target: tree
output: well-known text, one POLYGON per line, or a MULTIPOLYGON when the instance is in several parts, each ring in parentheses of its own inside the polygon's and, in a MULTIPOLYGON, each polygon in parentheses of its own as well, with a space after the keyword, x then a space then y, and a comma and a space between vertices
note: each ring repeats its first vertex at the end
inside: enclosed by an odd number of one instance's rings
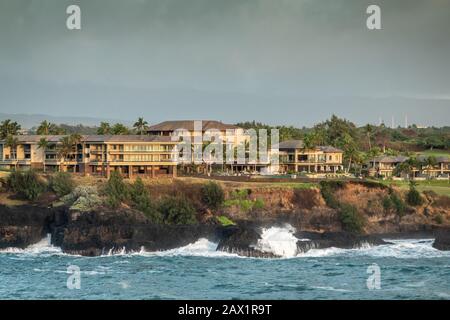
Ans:
POLYGON ((11 152, 11 158, 16 161, 14 163, 15 165, 15 169, 17 169, 17 147, 19 143, 19 142, 18 138, 13 136, 14 135, 8 135, 6 138, 5 142, 5 146, 10 148, 11 152))
POLYGON ((43 150, 43 168, 44 174, 46 171, 46 156, 45 152, 46 150, 49 146, 49 141, 44 137, 43 137, 39 140, 38 144, 38 148, 43 150))
POLYGON ((82 138, 81 135, 77 134, 73 134, 69 136, 65 136, 60 139, 60 142, 57 148, 57 152, 58 156, 59 157, 61 162, 60 165, 60 170, 61 170, 63 162, 67 160, 68 156, 76 152, 76 145, 80 142, 82 138))
POLYGON ((36 131, 36 134, 41 135, 49 135, 52 128, 52 124, 49 122, 45 120, 43 121, 42 121, 36 131))
POLYGON ((60 197, 64 196, 71 193, 74 189, 75 188, 75 184, 72 178, 72 175, 68 173, 64 172, 58 172, 51 177, 50 182, 50 188, 60 197))
POLYGON ((426 158, 425 162, 428 170, 428 173, 430 173, 434 166, 436 166, 438 164, 437 160, 435 156, 428 156, 430 157, 426 158))
POLYGON ((215 210, 216 210, 221 206, 223 202, 225 197, 224 192, 222 188, 219 184, 216 183, 211 181, 203 185, 201 189, 202 202, 209 208, 215 210))
POLYGON ((162 223, 162 217, 160 212, 158 212, 155 206, 151 200, 150 195, 141 178, 139 176, 131 186, 130 191, 130 199, 132 202, 134 207, 138 210, 144 213, 149 220, 153 223, 162 223))
POLYGON ((45 191, 46 185, 39 177, 34 170, 28 170, 24 172, 20 171, 15 171, 11 173, 8 177, 7 182, 8 187, 14 192, 20 196, 26 199, 31 200, 35 200, 39 197, 41 193, 45 191))
POLYGON ((49 122, 46 120, 45 120, 41 122, 36 131, 36 134, 41 135, 58 135, 65 134, 65 130, 62 128, 54 124, 49 122))
POLYGON ((148 122, 143 119, 143 117, 139 117, 137 121, 135 122, 133 126, 138 134, 140 135, 145 134, 147 128, 148 122))
POLYGON ((410 182, 410 187, 408 192, 406 198, 407 203, 412 206, 419 206, 423 204, 423 199, 420 194, 417 190, 416 187, 416 183, 413 181, 410 182))
POLYGON ((102 122, 101 121, 100 126, 97 130, 97 134, 100 135, 106 135, 111 134, 111 127, 109 123, 107 122, 102 122))
POLYGON ((105 193, 107 197, 107 203, 111 208, 115 208, 119 207, 121 203, 127 199, 129 194, 127 186, 123 181, 122 176, 118 172, 114 171, 111 174, 105 187, 105 193))
POLYGON ((348 163, 347 173, 348 171, 349 173, 352 163, 353 159, 356 157, 358 153, 355 141, 350 134, 344 134, 343 136, 338 139, 337 144, 344 152, 343 154, 345 159, 347 159, 348 163))
POLYGON ((371 149, 371 135, 373 134, 374 128, 372 125, 368 124, 364 127, 365 131, 368 140, 369 152, 371 149))
POLYGON ((120 123, 115 123, 111 129, 111 133, 114 135, 125 135, 129 134, 129 129, 127 127, 120 123))
POLYGON ((197 221, 195 215, 196 214, 195 209, 189 200, 183 197, 175 197, 171 196, 163 199, 159 202, 158 210, 162 215, 165 223, 170 224, 195 224, 197 221))
POLYGON ((21 126, 16 122, 12 122, 10 119, 6 119, 0 123, 0 140, 6 139, 9 135, 15 136, 13 135, 18 135, 20 130, 21 130, 21 126))

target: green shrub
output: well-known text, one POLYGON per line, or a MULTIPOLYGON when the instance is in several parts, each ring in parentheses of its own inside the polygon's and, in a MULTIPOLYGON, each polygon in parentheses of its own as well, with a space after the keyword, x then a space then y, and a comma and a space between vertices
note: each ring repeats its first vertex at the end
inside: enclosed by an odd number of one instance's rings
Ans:
POLYGON ((414 206, 419 206, 423 204, 423 199, 420 194, 417 190, 412 184, 406 196, 406 200, 409 205, 414 206))
POLYGON ((233 191, 232 191, 230 195, 231 198, 234 199, 245 200, 248 196, 250 194, 250 190, 248 189, 237 189, 233 191))
POLYGON ((254 201, 253 206, 253 208, 258 209, 263 209, 265 205, 264 200, 259 198, 258 198, 254 201))
POLYGON ((322 196, 324 199, 328 207, 335 209, 339 209, 339 203, 335 197, 334 195, 336 186, 334 184, 330 184, 331 180, 330 182, 325 181, 321 181, 320 184, 320 188, 322 196))
POLYGON ((60 197, 64 196, 72 192, 75 186, 75 184, 72 178, 72 175, 68 173, 64 172, 58 172, 51 177, 50 184, 50 188, 60 197))
POLYGON ((225 216, 218 216, 217 219, 219 223, 223 226, 226 226, 235 225, 235 224, 232 220, 225 216))
POLYGON ((172 197, 167 197, 161 200, 158 205, 158 211, 161 213, 164 223, 171 224, 195 224, 197 221, 195 216, 196 214, 195 209, 191 202, 187 199, 183 197, 172 197))
POLYGON ((390 196, 391 201, 392 201, 394 209, 395 209, 396 213, 399 217, 405 216, 406 206, 404 202, 397 194, 393 193, 390 196))
POLYGON ((385 212, 386 213, 393 209, 394 205, 392 201, 390 196, 385 196, 382 200, 382 205, 385 212))
POLYGON ((75 210, 83 212, 87 212, 93 210, 98 206, 102 205, 102 201, 95 186, 76 186, 72 192, 65 196, 61 198, 65 205, 69 206, 71 210, 75 210))
POLYGON ((443 224, 444 222, 444 218, 442 214, 438 214, 434 217, 434 221, 438 224, 443 224))
POLYGON ((111 174, 104 191, 107 198, 106 201, 107 205, 111 207, 111 208, 115 208, 119 207, 121 203, 128 199, 128 190, 127 186, 123 181, 122 176, 118 172, 114 171, 111 174))
POLYGON ((160 212, 157 211, 156 207, 151 200, 150 195, 143 182, 139 176, 131 186, 130 191, 130 198, 132 202, 134 208, 144 213, 151 222, 156 223, 162 223, 162 218, 160 212))
POLYGON ((364 217, 357 211, 356 207, 351 205, 345 204, 341 205, 339 213, 339 219, 342 225, 343 229, 349 232, 356 233, 362 233, 365 223, 364 217))
POLYGON ((202 201, 207 207, 211 209, 216 210, 223 204, 224 198, 225 197, 224 192, 222 188, 219 184, 216 183, 211 181, 201 187, 201 195, 202 201))
POLYGON ((30 200, 35 200, 44 192, 45 192, 47 187, 44 181, 41 180, 34 170, 23 171, 13 171, 8 177, 7 184, 10 189, 21 197, 30 200))
POLYGON ((252 210, 253 208, 254 202, 250 200, 246 199, 244 200, 237 200, 239 201, 239 205, 241 210, 246 213, 252 210))

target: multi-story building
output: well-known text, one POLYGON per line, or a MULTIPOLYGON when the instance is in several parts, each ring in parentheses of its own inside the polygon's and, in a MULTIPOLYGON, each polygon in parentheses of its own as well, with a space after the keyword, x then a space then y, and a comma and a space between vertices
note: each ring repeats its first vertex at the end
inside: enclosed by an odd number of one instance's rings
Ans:
POLYGON ((302 140, 291 140, 282 142, 279 145, 280 164, 279 165, 281 172, 297 172, 320 173, 334 173, 343 170, 343 151, 339 149, 329 146, 317 146, 313 148, 305 148, 304 144, 302 140))
MULTIPOLYGON (((434 158, 434 161, 429 162, 429 157, 421 155, 416 158, 414 162, 415 165, 410 166, 409 170, 412 177, 417 177, 420 175, 425 175, 429 177, 436 177, 442 175, 450 175, 450 158, 441 156, 434 158)), ((410 159, 405 156, 380 156, 369 160, 364 166, 370 176, 376 176, 391 177, 395 175, 394 170, 403 163, 408 161, 410 159)))
POLYGON ((192 143, 196 143, 196 141, 201 141, 207 132, 218 131, 224 140, 224 143, 228 143, 234 146, 247 142, 249 138, 245 133, 245 130, 235 125, 225 124, 219 121, 211 120, 178 120, 176 121, 167 121, 151 126, 147 129, 147 133, 151 135, 168 136, 173 136, 180 133, 176 130, 184 130, 190 133, 192 143))
POLYGON ((176 143, 171 141, 170 137, 164 136, 130 135, 91 135, 81 136, 80 140, 73 144, 72 148, 63 153, 61 151, 62 140, 63 136, 50 136, 26 135, 17 137, 17 145, 13 147, 7 146, 5 141, 0 141, 0 166, 12 168, 45 168, 49 170, 57 170, 77 172, 89 175, 101 175, 108 176, 113 169, 128 177, 136 175, 142 175, 154 177, 162 175, 176 176, 177 166, 174 155, 174 147, 176 143), (39 141, 45 137, 49 143, 47 149, 39 148, 39 141))

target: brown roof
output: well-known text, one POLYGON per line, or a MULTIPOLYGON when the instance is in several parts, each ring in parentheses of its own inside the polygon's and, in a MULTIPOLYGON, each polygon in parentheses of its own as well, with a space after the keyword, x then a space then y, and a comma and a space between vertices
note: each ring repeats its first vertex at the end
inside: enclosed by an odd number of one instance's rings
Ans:
POLYGON ((368 163, 369 162, 374 162, 375 159, 375 162, 388 163, 400 163, 404 162, 408 160, 408 157, 402 156, 378 156, 373 159, 369 159, 368 163))
POLYGON ((211 120, 177 120, 175 121, 165 121, 155 125, 149 127, 147 131, 151 132, 154 131, 174 131, 177 129, 184 129, 190 131, 194 131, 194 121, 202 121, 202 131, 213 129, 223 131, 227 129, 239 129, 239 127, 234 125, 229 124, 225 124, 219 121, 211 120))
MULTIPOLYGON (((304 144, 303 140, 287 140, 289 141, 284 141, 280 143, 279 144, 279 148, 280 150, 285 149, 300 149, 304 148, 304 144)), ((331 146, 317 146, 313 148, 315 149, 326 153, 342 152, 342 150, 331 146)))
POLYGON ((304 145, 303 140, 287 140, 289 141, 284 141, 279 143, 279 149, 300 149, 304 147, 304 145))
MULTIPOLYGON (((171 137, 167 136, 149 135, 81 135, 82 139, 80 140, 83 142, 133 142, 171 142, 171 137)), ((50 142, 56 143, 60 141, 61 138, 65 137, 65 135, 19 135, 14 137, 18 138, 19 143, 38 143, 41 138, 46 138, 50 142)))

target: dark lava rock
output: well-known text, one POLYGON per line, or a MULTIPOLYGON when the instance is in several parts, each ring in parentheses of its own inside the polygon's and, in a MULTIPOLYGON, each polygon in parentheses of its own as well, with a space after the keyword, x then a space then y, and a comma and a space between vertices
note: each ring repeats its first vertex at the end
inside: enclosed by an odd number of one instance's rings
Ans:
POLYGON ((297 247, 299 252, 306 252, 312 249, 323 249, 333 247, 347 249, 361 248, 367 245, 373 246, 387 244, 389 243, 374 235, 361 235, 345 232, 325 232, 321 233, 309 232, 296 232, 296 237, 300 239, 309 239, 302 241, 297 241, 297 247))
POLYGON ((64 212, 58 209, 26 205, 10 207, 4 205, 0 205, 0 248, 6 248, 11 247, 20 248, 24 248, 41 240, 50 232, 51 227, 59 223, 62 223, 64 212))
POLYGON ((252 257, 269 258, 273 258, 278 256, 271 253, 265 252, 255 249, 256 244, 260 238, 260 231, 258 227, 240 226, 234 226, 228 228, 227 233, 223 233, 223 236, 218 245, 217 250, 235 254, 242 256, 252 257))
POLYGON ((433 242, 433 247, 439 250, 448 251, 450 250, 450 230, 443 230, 436 233, 436 237, 434 243, 433 242))

